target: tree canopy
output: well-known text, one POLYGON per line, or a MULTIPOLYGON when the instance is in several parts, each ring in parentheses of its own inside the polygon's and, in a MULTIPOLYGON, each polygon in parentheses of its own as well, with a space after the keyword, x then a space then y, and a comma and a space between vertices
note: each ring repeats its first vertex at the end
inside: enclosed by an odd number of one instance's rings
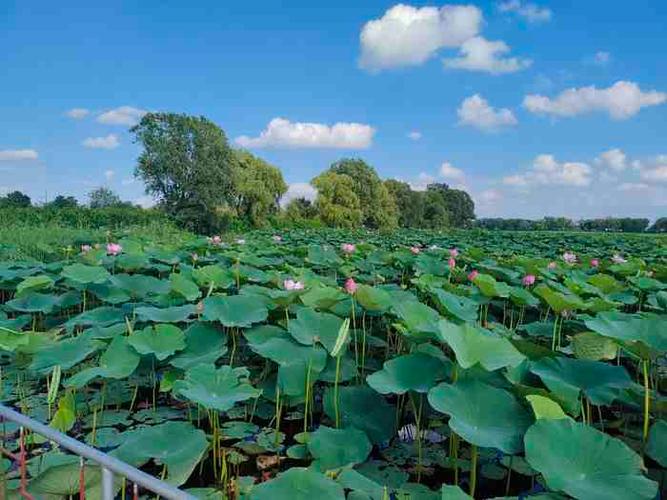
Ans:
POLYGON ((5 196, 0 198, 0 208, 23 208, 31 206, 31 200, 29 196, 19 191, 14 191, 9 193, 5 196))

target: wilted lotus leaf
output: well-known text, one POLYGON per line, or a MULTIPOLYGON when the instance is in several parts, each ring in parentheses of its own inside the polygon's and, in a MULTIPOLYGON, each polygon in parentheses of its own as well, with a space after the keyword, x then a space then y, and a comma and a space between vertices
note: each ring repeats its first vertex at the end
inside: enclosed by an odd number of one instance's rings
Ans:
POLYGON ((176 352, 185 348, 185 337, 181 329, 173 325, 167 324, 157 324, 135 332, 129 336, 128 342, 135 350, 141 354, 154 354, 158 360, 162 361, 176 352))
POLYGON ((278 474, 276 478, 253 487, 249 494, 249 500, 311 500, 315 499, 328 500, 345 500, 343 487, 322 474, 310 469, 294 467, 285 472, 278 474))
POLYGON ((83 336, 67 339, 62 339, 53 344, 48 344, 37 350, 29 368, 43 374, 48 372, 54 367, 59 365, 62 370, 67 370, 79 363, 95 352, 104 347, 105 343, 83 336))
POLYGON ((224 412, 229 410, 238 402, 257 397, 261 394, 260 390, 254 388, 247 381, 249 374, 248 370, 243 367, 235 368, 225 365, 217 369, 211 364, 195 366, 187 371, 183 380, 176 381, 173 386, 174 393, 178 394, 209 409, 224 412))
POLYGON ((312 345, 316 343, 321 343, 330 354, 335 345, 338 333, 344 321, 337 316, 327 313, 318 312, 308 308, 303 308, 298 311, 296 320, 290 321, 288 330, 294 339, 298 342, 305 345, 312 345))
POLYGON ((152 458, 167 466, 167 476, 165 480, 170 484, 178 486, 185 483, 198 463, 205 455, 209 444, 204 432, 192 426, 189 422, 177 421, 172 421, 151 427, 144 427, 128 431, 121 434, 123 444, 110 454, 135 466, 141 466, 152 458))
POLYGON ((657 491, 657 484, 642 475, 642 459, 624 443, 601 432, 591 426, 568 419, 539 419, 525 434, 526 459, 532 467, 540 472, 551 489, 564 492, 576 498, 597 500, 653 499, 657 491))
POLYGON ((106 282, 111 276, 109 272, 104 267, 98 266, 90 266, 78 263, 64 267, 61 273, 61 276, 74 282, 82 285, 99 284, 106 282))
POLYGON ((335 429, 320 425, 316 431, 311 434, 307 443, 308 449, 315 460, 313 466, 322 472, 360 463, 365 461, 371 450, 372 446, 366 434, 362 431, 351 427, 344 429, 335 429))
POLYGON ((525 358, 513 345, 510 341, 469 323, 465 323, 460 325, 443 320, 439 322, 439 331, 438 336, 440 340, 446 343, 454 350, 458 363, 465 369, 469 368, 478 363, 489 371, 509 366, 515 366, 521 363, 525 358))
POLYGON ((218 321, 225 326, 230 327, 248 327, 255 323, 264 321, 268 315, 268 310, 264 304, 252 297, 239 295, 233 296, 215 296, 209 297, 203 300, 204 309, 203 314, 203 318, 208 321, 218 321))
POLYGON ((167 323, 178 323, 187 321, 189 317, 195 313, 195 306, 192 304, 187 304, 180 306, 174 306, 163 308, 142 306, 144 307, 137 307, 135 311, 139 320, 144 321, 167 323))
POLYGON ((423 353, 414 353, 397 357, 384 362, 383 369, 367 376, 367 381, 370 387, 382 394, 396 393, 401 394, 411 390, 416 392, 425 393, 446 375, 446 365, 438 358, 423 353))
POLYGON ((532 421, 532 417, 511 393, 473 379, 458 380, 454 385, 443 383, 430 390, 428 396, 429 403, 436 410, 450 415, 449 425, 452 430, 469 442, 477 446, 497 448, 507 453, 513 454, 522 451, 522 437, 532 421))
POLYGON ((78 388, 83 386, 96 377, 116 379, 122 379, 130 376, 138 366, 141 357, 131 348, 128 341, 128 337, 122 336, 117 336, 111 342, 108 348, 100 357, 99 366, 85 369, 73 376, 65 382, 65 385, 78 388))
POLYGON ((665 326, 667 317, 653 314, 627 314, 619 312, 611 311, 600 313, 595 318, 586 319, 585 323, 588 328, 602 335, 627 342, 641 342, 652 349, 658 351, 663 351, 667 350, 667 335, 665 335, 665 326))
POLYGON ((196 322, 189 327, 185 332, 185 341, 186 345, 185 349, 180 352, 169 360, 170 364, 181 369, 186 370, 200 364, 212 364, 227 352, 226 339, 225 334, 209 324, 200 322, 196 322))
POLYGON ((541 378, 545 385, 556 394, 566 397, 578 397, 579 391, 583 391, 593 404, 600 405, 607 405, 612 403, 617 396, 620 389, 628 388, 632 382, 625 368, 596 361, 563 357, 547 358, 531 363, 530 370, 541 378))
MULTIPOLYGON (((352 427, 364 431, 374 444, 379 444, 389 440, 394 435, 395 415, 395 408, 386 402, 385 398, 366 385, 340 387, 338 396, 339 400, 338 406, 341 425, 344 428, 352 427)), ((331 418, 335 420, 334 390, 328 387, 324 395, 324 411, 331 418)))

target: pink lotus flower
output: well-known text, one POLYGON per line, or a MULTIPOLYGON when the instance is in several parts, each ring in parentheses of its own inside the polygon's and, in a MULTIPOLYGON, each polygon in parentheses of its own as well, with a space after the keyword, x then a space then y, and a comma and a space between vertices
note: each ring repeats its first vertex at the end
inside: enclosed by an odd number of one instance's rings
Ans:
POLYGON ((449 253, 450 257, 455 258, 459 255, 459 252, 457 248, 451 248, 449 251, 449 253))
POLYGON ((220 245, 222 242, 222 238, 218 235, 214 235, 214 236, 210 238, 210 242, 215 245, 220 245))
POLYGON ((552 262, 554 261, 548 263, 547 267, 549 270, 553 270, 556 269, 557 266, 556 262, 552 262))
POLYGON ((420 247, 416 246, 412 246, 411 245, 410 250, 413 255, 418 255, 421 251, 420 247))
POLYGON ((529 274, 524 276, 522 280, 522 284, 527 287, 531 286, 535 283, 536 277, 533 275, 529 274))
POLYGON ((123 249, 121 245, 117 243, 108 243, 106 247, 107 254, 110 255, 115 256, 121 253, 123 249))
POLYGON ((622 264, 627 262, 627 260, 620 255, 618 254, 614 254, 611 259, 611 261, 615 264, 622 264))
POLYGON ((350 254, 354 253, 356 249, 356 245, 349 243, 345 243, 341 245, 341 249, 344 253, 349 255, 350 254))
POLYGON ((344 286, 345 290, 348 294, 353 295, 357 290, 357 284, 354 280, 353 278, 348 278, 345 282, 344 286))
POLYGON ((278 235, 274 235, 272 238, 274 242, 280 242, 282 241, 282 237, 278 235))
POLYGON ((480 273, 476 270, 472 270, 468 275, 467 277, 469 281, 473 282, 479 274, 480 273))
POLYGON ((456 266, 456 260, 452 257, 451 256, 448 260, 448 266, 450 270, 453 270, 456 266))
POLYGON ((295 281, 291 279, 286 279, 283 283, 284 289, 290 291, 294 291, 303 290, 304 288, 304 284, 300 281, 295 281))
POLYGON ((90 245, 86 244, 85 244, 81 246, 81 252, 85 254, 92 250, 92 248, 90 245))
POLYGON ((591 267, 597 268, 599 265, 599 260, 595 258, 593 259, 591 259, 590 263, 591 267))
POLYGON ((566 252, 562 255, 562 259, 568 264, 573 264, 577 261, 577 257, 574 253, 570 252, 566 252))

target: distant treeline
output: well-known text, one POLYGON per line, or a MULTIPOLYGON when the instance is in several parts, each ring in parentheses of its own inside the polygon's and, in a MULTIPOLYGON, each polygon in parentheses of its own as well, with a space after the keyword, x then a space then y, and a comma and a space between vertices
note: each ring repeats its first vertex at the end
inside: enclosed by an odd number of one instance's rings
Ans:
POLYGON ((19 226, 56 226, 83 229, 120 229, 135 226, 145 226, 156 223, 167 223, 169 219, 165 213, 159 210, 151 209, 144 209, 130 205, 103 208, 77 207, 56 208, 48 206, 40 207, 0 207, 0 227, 19 226))
POLYGON ((599 232, 623 232, 630 233, 653 232, 667 232, 667 217, 660 218, 651 226, 648 218, 614 218, 586 219, 578 221, 563 217, 547 217, 537 220, 513 218, 482 218, 475 221, 475 227, 491 230, 543 231, 570 231, 575 230, 599 232))

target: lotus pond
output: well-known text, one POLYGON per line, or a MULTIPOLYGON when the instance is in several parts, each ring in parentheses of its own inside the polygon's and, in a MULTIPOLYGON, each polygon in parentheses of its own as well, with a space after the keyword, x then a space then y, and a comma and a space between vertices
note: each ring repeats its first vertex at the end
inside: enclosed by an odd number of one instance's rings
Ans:
MULTIPOLYGON (((188 238, 170 246, 129 239, 87 245, 55 262, 0 261, 0 401, 202 498, 357 500, 499 498, 653 499, 664 489, 667 463, 667 405, 664 397, 667 342, 667 245, 664 237, 509 233, 400 233, 390 234, 291 231, 280 235, 255 231, 242 239, 188 238)), ((3 422, 1 447, 10 452, 27 447, 28 491, 40 498, 60 498, 80 494, 80 461, 36 435, 21 435, 16 425, 3 422)), ((19 498, 20 468, 7 458, 0 458, 0 485, 7 498, 19 498)), ((83 487, 88 498, 100 497, 100 471, 88 463, 83 487)), ((132 497, 132 487, 119 479, 115 485, 119 498, 132 497)))

